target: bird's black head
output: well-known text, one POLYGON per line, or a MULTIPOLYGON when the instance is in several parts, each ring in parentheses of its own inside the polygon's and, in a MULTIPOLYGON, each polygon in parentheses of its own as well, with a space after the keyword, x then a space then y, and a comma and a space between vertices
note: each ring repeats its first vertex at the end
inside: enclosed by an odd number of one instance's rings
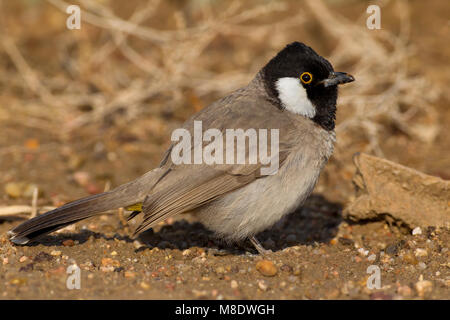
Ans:
POLYGON ((340 84, 355 81, 353 77, 347 73, 335 72, 329 61, 319 55, 311 48, 302 43, 294 42, 287 46, 272 59, 267 64, 263 69, 262 73, 267 91, 278 103, 280 107, 292 112, 308 117, 327 130, 333 130, 335 125, 335 121, 337 94, 337 85, 340 84))

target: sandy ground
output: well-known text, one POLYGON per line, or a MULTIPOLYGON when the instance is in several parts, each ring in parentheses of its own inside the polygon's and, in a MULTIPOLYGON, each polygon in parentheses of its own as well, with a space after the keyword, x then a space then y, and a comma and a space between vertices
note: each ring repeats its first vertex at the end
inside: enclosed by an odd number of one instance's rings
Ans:
MULTIPOLYGON (((170 221, 141 236, 137 241, 129 238, 129 228, 116 215, 102 216, 77 225, 76 230, 46 237, 35 245, 22 247, 12 246, 4 236, 1 241, 1 298, 6 299, 185 299, 424 299, 449 299, 449 231, 430 228, 417 235, 403 235, 381 222, 362 225, 349 225, 338 218, 339 207, 325 202, 321 197, 312 197, 303 209, 291 215, 270 230, 259 235, 262 244, 274 251, 265 257, 258 255, 248 242, 231 247, 216 240, 201 224, 184 220, 170 221), (67 267, 75 262, 80 268, 80 290, 67 290, 67 267), (367 270, 371 264, 380 268, 381 289, 369 289, 367 285, 373 272, 367 270), (258 263, 263 260, 267 267, 263 270, 258 263)), ((4 232, 17 223, 6 222, 0 226, 0 233, 4 232)))

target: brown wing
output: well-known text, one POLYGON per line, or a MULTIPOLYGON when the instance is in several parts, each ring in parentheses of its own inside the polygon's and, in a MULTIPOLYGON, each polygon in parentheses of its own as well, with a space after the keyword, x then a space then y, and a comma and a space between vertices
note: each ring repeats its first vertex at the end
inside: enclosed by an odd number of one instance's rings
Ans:
MULTIPOLYGON (((171 145, 161 165, 170 170, 154 189, 153 193, 146 198, 143 205, 144 218, 140 226, 135 231, 135 235, 147 229, 170 216, 197 208, 229 192, 244 186, 258 178, 265 178, 261 174, 261 169, 264 165, 259 162, 255 164, 248 164, 248 150, 246 150, 246 164, 185 164, 175 165, 170 156, 171 145)), ((279 129, 279 167, 281 167, 296 141, 296 126, 284 112, 262 98, 257 99, 239 95, 234 101, 230 101, 225 105, 219 101, 219 105, 213 105, 187 121, 184 127, 193 134, 193 120, 202 120, 203 130, 214 128, 218 129, 224 134, 226 129, 279 129)))

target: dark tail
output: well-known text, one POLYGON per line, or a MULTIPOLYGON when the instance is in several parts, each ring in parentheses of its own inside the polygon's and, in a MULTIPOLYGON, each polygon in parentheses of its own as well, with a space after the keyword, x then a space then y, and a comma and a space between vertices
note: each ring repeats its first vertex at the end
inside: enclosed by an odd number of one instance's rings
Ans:
POLYGON ((152 179, 157 172, 153 171, 148 173, 139 179, 129 183, 122 185, 111 191, 83 198, 66 204, 37 217, 31 219, 21 224, 12 230, 8 232, 11 241, 16 244, 25 244, 34 239, 71 224, 103 212, 109 210, 132 205, 138 202, 143 201, 147 193, 152 188, 152 179))

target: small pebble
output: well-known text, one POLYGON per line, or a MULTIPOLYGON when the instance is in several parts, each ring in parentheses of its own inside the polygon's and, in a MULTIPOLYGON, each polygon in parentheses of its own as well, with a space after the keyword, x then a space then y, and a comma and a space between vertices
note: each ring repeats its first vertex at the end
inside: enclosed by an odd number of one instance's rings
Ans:
POLYGON ((102 258, 101 262, 102 266, 108 267, 109 266, 116 267, 120 267, 120 262, 117 260, 116 260, 109 258, 102 258))
POLYGON ((39 252, 33 259, 33 261, 38 263, 41 262, 46 261, 50 261, 54 258, 51 255, 45 252, 39 252))
POLYGON ((100 271, 105 272, 113 272, 115 269, 115 267, 111 266, 101 266, 100 269, 100 271))
POLYGON ((61 255, 61 251, 55 250, 54 250, 50 252, 50 255, 55 256, 60 256, 61 255))
POLYGON ((420 227, 417 227, 412 230, 412 235, 421 235, 422 233, 422 231, 420 227))
POLYGON ((87 172, 82 171, 78 171, 73 174, 73 178, 77 184, 78 184, 83 187, 87 186, 90 181, 90 174, 87 172))
POLYGON ((418 265, 419 268, 423 270, 427 268, 426 264, 423 262, 419 262, 418 265))
POLYGON ((10 284, 15 285, 23 285, 27 283, 27 279, 25 278, 15 278, 10 281, 10 284))
POLYGON ((134 245, 135 249, 139 249, 145 246, 146 245, 142 244, 139 240, 134 240, 133 243, 133 247, 134 245))
POLYGON ((283 264, 280 269, 284 272, 288 272, 289 273, 293 272, 293 268, 291 266, 284 264, 283 264))
POLYGON ((262 291, 266 291, 268 288, 268 286, 266 282, 267 281, 261 280, 258 281, 258 286, 262 291))
POLYGON ((357 252, 364 256, 367 256, 369 252, 370 251, 363 249, 365 248, 360 248, 356 251, 359 251, 357 252))
POLYGON ((69 239, 67 240, 66 240, 62 242, 63 246, 67 246, 71 247, 75 245, 73 244, 75 244, 73 240, 69 239))
POLYGON ((23 183, 11 182, 8 183, 7 182, 4 188, 5 192, 9 197, 14 198, 18 198, 22 195, 23 191, 23 183))
POLYGON ((232 289, 237 289, 238 288, 238 284, 236 280, 232 280, 230 284, 232 289))
POLYGON ((266 276, 275 276, 277 273, 277 269, 273 262, 268 260, 260 260, 262 261, 258 261, 256 265, 256 269, 263 275, 266 276))
POLYGON ((124 273, 124 277, 127 278, 133 278, 137 275, 135 274, 137 273, 129 271, 125 271, 124 273))
POLYGON ((114 251, 109 254, 112 256, 116 256, 118 253, 115 251, 114 251))
POLYGON ((192 289, 192 293, 194 294, 197 299, 202 298, 206 298, 208 296, 208 292, 206 290, 202 290, 192 289))
POLYGON ((418 257, 424 257, 428 255, 428 253, 426 249, 418 248, 415 251, 415 256, 418 257))
POLYGON ((146 290, 150 288, 150 285, 149 284, 145 282, 141 282, 140 285, 141 288, 146 290))
POLYGON ((417 265, 418 261, 416 257, 410 253, 407 253, 403 255, 402 260, 407 263, 414 265, 417 265))
POLYGON ((215 271, 216 273, 220 274, 224 274, 225 272, 225 268, 221 266, 220 266, 216 268, 215 271))
POLYGON ((338 239, 339 243, 341 243, 343 245, 352 245, 354 244, 354 240, 346 238, 340 237, 338 239))
POLYGON ((420 297, 423 297, 428 294, 432 292, 433 286, 432 282, 427 280, 420 280, 415 284, 415 288, 417 292, 420 297))
POLYGON ((19 262, 23 263, 24 262, 28 260, 28 257, 24 256, 22 256, 19 260, 19 262))
POLYGON ((371 262, 376 260, 376 255, 375 254, 371 254, 367 259, 368 261, 372 261, 371 262))

